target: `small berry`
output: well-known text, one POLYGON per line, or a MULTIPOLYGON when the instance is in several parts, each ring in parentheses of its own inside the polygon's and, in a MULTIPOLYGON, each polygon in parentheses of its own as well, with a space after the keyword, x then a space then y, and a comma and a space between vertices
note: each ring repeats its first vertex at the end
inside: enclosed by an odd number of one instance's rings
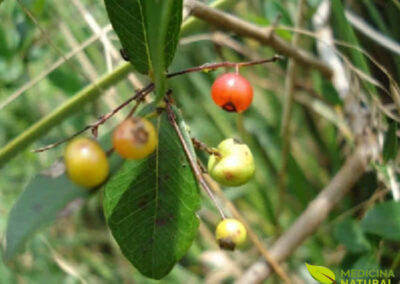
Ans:
POLYGON ((98 143, 92 139, 84 138, 76 138, 69 143, 66 148, 64 154, 64 159, 68 176, 76 184, 86 188, 93 188, 103 183, 106 179, 109 173, 109 166, 106 154, 98 143))
POLYGON ((225 110, 229 112, 242 112, 247 109, 250 105, 252 101, 253 97, 253 89, 250 83, 242 76, 238 74, 232 73, 227 73, 218 77, 215 81, 212 86, 211 92, 214 102, 225 110))
POLYGON ((240 246, 246 241, 247 233, 246 229, 242 223, 236 219, 228 218, 223 220, 217 225, 216 232, 216 238, 219 245, 221 249, 230 250, 234 250, 236 246, 240 246))
POLYGON ((224 140, 219 144, 217 149, 220 155, 210 155, 208 163, 208 171, 212 178, 224 185, 229 186, 239 186, 248 182, 254 174, 255 170, 255 166, 253 156, 248 146, 234 139, 230 138, 224 140))
POLYGON ((144 118, 138 118, 134 117, 136 118, 131 118, 124 121, 114 130, 112 139, 114 148, 117 153, 122 157, 128 159, 140 159, 145 157, 152 153, 155 149, 157 145, 158 141, 156 130, 151 122, 144 118))

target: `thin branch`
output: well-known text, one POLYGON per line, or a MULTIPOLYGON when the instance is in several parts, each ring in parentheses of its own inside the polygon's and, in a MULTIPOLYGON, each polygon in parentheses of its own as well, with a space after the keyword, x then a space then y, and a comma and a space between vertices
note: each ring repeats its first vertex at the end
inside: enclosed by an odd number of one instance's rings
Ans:
POLYGON ((291 57, 304 66, 314 68, 318 70, 328 78, 332 77, 332 69, 322 61, 316 58, 311 54, 304 50, 296 48, 292 46, 273 33, 273 28, 264 28, 254 24, 245 21, 229 14, 210 7, 196 0, 185 0, 184 4, 190 11, 192 15, 209 23, 220 28, 229 30, 243 36, 253 38, 273 48, 279 53, 291 57))
POLYGON ((234 67, 244 67, 262 64, 267 63, 275 62, 283 59, 283 57, 279 55, 274 55, 273 57, 266 59, 257 60, 244 62, 229 62, 209 63, 203 65, 190 68, 180 71, 168 74, 167 73, 167 78, 171 78, 177 76, 189 73, 201 71, 211 71, 219 68, 234 67))
POLYGON ((195 138, 192 138, 192 142, 194 146, 195 147, 201 150, 206 152, 210 155, 214 155, 220 157, 222 157, 220 152, 217 149, 213 148, 210 147, 203 142, 202 142, 195 138))
POLYGON ((31 151, 34 152, 43 152, 53 148, 62 144, 70 140, 88 130, 91 129, 94 135, 97 136, 97 130, 99 126, 103 124, 131 102, 135 100, 137 102, 133 108, 128 115, 127 118, 131 116, 137 108, 140 103, 141 103, 142 99, 154 89, 154 84, 152 83, 135 93, 134 95, 114 109, 110 112, 102 116, 95 122, 85 127, 71 136, 65 139, 59 141, 55 143, 31 151))
MULTIPOLYGON (((154 83, 151 83, 144 88, 140 90, 133 96, 124 102, 109 113, 103 116, 96 122, 87 126, 81 130, 69 137, 60 141, 32 151, 33 152, 42 152, 51 149, 64 143, 79 135, 88 130, 91 129, 94 135, 97 136, 97 130, 100 125, 104 123, 110 118, 116 114, 127 105, 134 100, 138 100, 139 104, 143 98, 144 99, 148 93, 152 92, 154 88, 154 83)), ((273 62, 282 58, 278 55, 276 55, 271 58, 260 60, 244 62, 225 62, 208 64, 191 68, 185 69, 184 70, 172 73, 166 75, 167 78, 171 78, 177 76, 189 73, 207 70, 214 70, 218 68, 226 67, 249 66, 272 62, 273 62)), ((136 109, 138 103, 130 112, 127 117, 130 117, 136 109)))
POLYGON ((202 173, 197 164, 196 158, 192 156, 179 127, 176 121, 175 115, 168 100, 168 95, 167 93, 166 105, 166 109, 170 123, 174 128, 179 138, 181 144, 186 155, 188 159, 192 169, 198 181, 201 186, 206 192, 218 210, 220 215, 222 219, 226 218, 224 213, 222 209, 209 186, 205 181, 203 177, 202 173))
MULTIPOLYGON (((279 262, 283 261, 312 234, 326 218, 332 210, 341 200, 345 195, 354 185, 366 170, 369 160, 377 153, 376 144, 358 146, 353 155, 347 158, 345 163, 337 174, 331 181, 308 206, 291 227, 274 243, 270 249, 270 254, 275 260, 279 262)), ((270 276, 272 271, 269 265, 263 261, 258 261, 252 265, 235 284, 247 284, 260 283, 270 276)), ((369 141, 368 137, 364 140, 369 141)))

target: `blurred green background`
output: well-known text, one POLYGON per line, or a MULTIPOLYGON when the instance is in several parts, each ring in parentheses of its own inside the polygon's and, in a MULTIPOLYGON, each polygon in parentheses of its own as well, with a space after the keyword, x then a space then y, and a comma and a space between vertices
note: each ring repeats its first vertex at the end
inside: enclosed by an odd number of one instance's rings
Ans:
MULTIPOLYGON (((251 108, 242 115, 226 113, 214 105, 210 97, 210 87, 215 77, 226 71, 222 69, 209 73, 194 73, 171 79, 169 84, 193 136, 213 147, 226 137, 236 137, 247 143, 253 151, 257 167, 255 178, 246 186, 225 189, 225 196, 235 203, 254 230, 268 245, 298 217, 307 205, 330 180, 340 167, 351 146, 335 124, 327 119, 330 113, 340 117, 341 102, 331 84, 318 73, 298 67, 296 79, 296 93, 304 99, 297 102, 293 110, 291 148, 288 169, 288 193, 279 215, 275 214, 278 204, 277 175, 281 161, 281 145, 280 128, 287 59, 280 62, 245 68, 240 71, 254 86, 255 98, 251 108), (313 103, 325 105, 326 109, 319 111, 313 108, 313 103)), ((59 60, 63 63, 0 110, 0 146, 4 145, 97 78, 122 62, 118 53, 119 41, 113 32, 108 33, 105 41, 97 40, 67 62, 63 62, 63 55, 78 47, 96 33, 96 26, 102 28, 109 24, 103 2, 87 0, 75 1, 20 0, 35 18, 34 23, 16 1, 6 0, 0 4, 0 104, 14 95, 24 86, 49 69, 59 60)), ((106 227, 102 211, 102 197, 100 193, 89 199, 83 207, 33 236, 22 253, 7 266, 0 261, 0 283, 153 283, 143 277, 124 259, 106 227)), ((363 204, 372 194, 385 188, 374 173, 367 173, 318 231, 291 255, 285 265, 294 283, 313 283, 304 266, 305 262, 327 266, 335 271, 347 267, 375 267, 390 268, 398 271, 400 262, 399 243, 362 233, 358 220, 375 202, 363 204)), ((49 144, 71 135, 130 97, 138 86, 135 82, 148 83, 147 78, 135 74, 137 79, 121 81, 97 101, 86 106, 43 136, 0 169, 0 241, 4 236, 9 211, 31 177, 50 166, 62 154, 63 146, 38 154, 29 150, 49 144)), ((199 214, 203 222, 197 238, 188 253, 161 283, 203 283, 219 277, 222 283, 229 283, 258 258, 257 250, 250 244, 241 251, 225 253, 218 250, 213 240, 214 227, 220 218, 211 203, 205 199, 199 214)), ((174 71, 207 63, 222 61, 242 61, 271 57, 275 52, 253 40, 247 39, 203 25, 196 25, 183 34, 174 61, 169 70, 174 71)), ((268 25, 280 16, 279 25, 293 26, 298 0, 250 0, 246 1, 227 1, 226 9, 245 20, 262 25, 268 25)), ((346 7, 360 16, 380 33, 397 41, 400 39, 400 11, 398 1, 345 1, 346 7)), ((399 56, 357 32, 360 45, 369 52, 398 79, 400 75, 399 56)), ((321 1, 307 0, 305 10, 304 29, 311 29, 311 18, 321 1)), ((303 36, 300 41, 303 48, 315 53, 315 42, 313 38, 303 36)), ((112 119, 100 128, 100 135, 109 131, 121 120, 121 116, 112 119)), ((370 66, 372 76, 386 85, 388 80, 374 67, 370 66)), ((347 27, 332 26, 336 37, 345 38, 347 27)), ((280 29, 277 34, 286 40, 291 40, 292 33, 280 29)), ((278 278, 273 277, 266 283, 281 283, 278 278)), ((382 195, 380 200, 391 199, 391 195, 382 195)), ((389 99, 380 94, 383 102, 389 99)), ((208 157, 198 153, 204 161, 208 157)))

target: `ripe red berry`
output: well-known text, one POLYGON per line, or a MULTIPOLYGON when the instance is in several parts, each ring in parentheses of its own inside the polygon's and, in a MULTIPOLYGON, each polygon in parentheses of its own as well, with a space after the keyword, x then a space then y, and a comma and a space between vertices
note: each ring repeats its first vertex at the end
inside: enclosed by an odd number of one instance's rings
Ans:
POLYGON ((215 81, 212 86, 211 92, 214 102, 225 110, 231 112, 242 112, 247 109, 250 105, 252 101, 253 97, 253 89, 250 83, 242 76, 238 74, 232 73, 227 73, 218 77, 215 81))

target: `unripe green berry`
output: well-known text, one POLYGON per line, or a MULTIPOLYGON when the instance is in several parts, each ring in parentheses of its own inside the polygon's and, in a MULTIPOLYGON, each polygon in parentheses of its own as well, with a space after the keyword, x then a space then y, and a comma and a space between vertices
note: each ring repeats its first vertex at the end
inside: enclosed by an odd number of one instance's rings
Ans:
POLYGON ((218 146, 218 151, 221 155, 210 155, 208 163, 208 171, 213 179, 226 186, 239 186, 248 182, 254 174, 255 168, 254 160, 251 152, 248 146, 234 139, 230 138, 221 142, 218 146))

